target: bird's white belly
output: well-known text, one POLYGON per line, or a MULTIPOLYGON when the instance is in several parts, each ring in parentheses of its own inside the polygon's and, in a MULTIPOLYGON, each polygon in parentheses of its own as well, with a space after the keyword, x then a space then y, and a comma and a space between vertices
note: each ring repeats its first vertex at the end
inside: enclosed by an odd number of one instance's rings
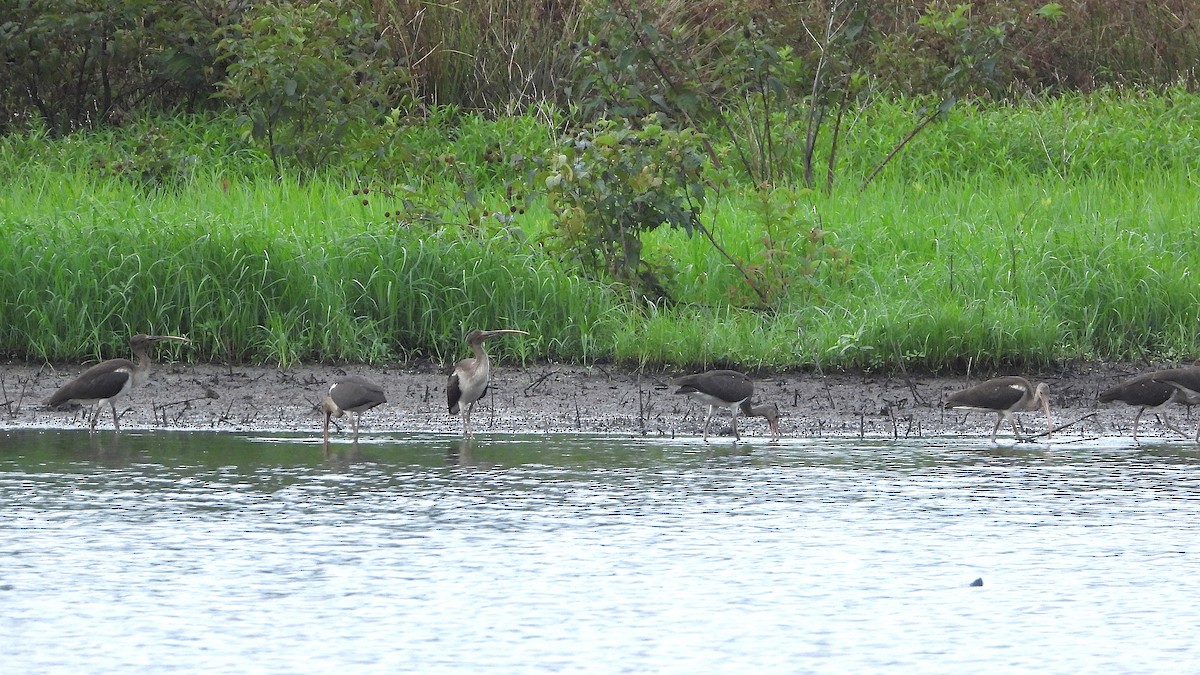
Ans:
POLYGON ((461 391, 460 401, 465 404, 469 404, 474 402, 482 396, 487 387, 490 373, 490 369, 485 366, 468 375, 462 372, 459 373, 459 380, 461 391))

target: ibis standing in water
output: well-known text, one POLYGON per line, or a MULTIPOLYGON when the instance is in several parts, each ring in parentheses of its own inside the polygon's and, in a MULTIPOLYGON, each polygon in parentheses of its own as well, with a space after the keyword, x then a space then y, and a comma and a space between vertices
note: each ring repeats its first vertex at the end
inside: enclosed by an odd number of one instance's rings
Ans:
MULTIPOLYGON (((1173 400, 1190 405, 1200 403, 1200 366, 1192 366, 1155 372, 1154 381, 1168 384, 1175 389, 1176 395, 1173 400)), ((1196 443, 1200 443, 1200 427, 1198 427, 1195 439, 1196 443)))
POLYGON ((119 432, 119 421, 115 408, 116 400, 129 394, 132 389, 143 384, 149 377, 151 366, 148 350, 156 343, 164 341, 190 342, 186 337, 137 334, 132 336, 129 342, 135 361, 122 358, 110 359, 94 365, 56 391, 46 403, 52 407, 68 403, 94 406, 89 425, 93 431, 96 426, 102 404, 108 403, 113 413, 114 430, 119 432))
POLYGON ((770 403, 758 406, 750 404, 754 389, 752 380, 744 374, 733 370, 712 370, 706 372, 683 376, 675 379, 671 382, 678 387, 676 394, 682 394, 709 406, 703 429, 703 437, 706 441, 711 420, 717 409, 721 407, 730 408, 733 417, 731 424, 735 439, 740 439, 737 429, 736 420, 739 410, 748 417, 765 417, 771 430, 771 441, 779 438, 777 405, 770 403))
MULTIPOLYGON (((1187 368, 1175 368, 1149 372, 1105 390, 1098 398, 1102 405, 1112 401, 1119 401, 1131 406, 1138 406, 1138 413, 1133 419, 1133 441, 1138 440, 1138 421, 1144 412, 1162 413, 1162 424, 1177 434, 1185 435, 1174 427, 1166 417, 1166 407, 1172 404, 1180 404, 1193 406, 1200 403, 1200 368, 1195 365, 1187 368)), ((1200 443, 1200 429, 1196 429, 1196 442, 1200 443)))
POLYGON ((500 330, 473 330, 467 337, 467 342, 473 353, 474 357, 462 360, 457 363, 448 379, 447 390, 448 409, 450 414, 459 414, 462 421, 463 437, 470 436, 470 416, 475 404, 486 392, 490 376, 490 360, 482 345, 486 340, 503 335, 514 334, 528 335, 526 331, 502 329, 500 330))
POLYGON ((386 396, 382 387, 362 376, 350 375, 338 379, 330 386, 327 394, 321 398, 320 409, 324 416, 323 435, 325 444, 329 444, 329 428, 331 417, 342 417, 346 412, 354 413, 353 424, 354 443, 358 441, 360 419, 362 413, 386 402, 386 396))
POLYGON ((1047 420, 1047 437, 1052 432, 1053 424, 1049 407, 1049 388, 1044 382, 1035 386, 1021 376, 1006 376, 992 379, 964 390, 953 393, 945 400, 944 409, 963 409, 984 412, 993 412, 997 414, 997 420, 991 435, 992 442, 996 443, 996 435, 1002 421, 1007 419, 1013 428, 1014 436, 1020 440, 1015 421, 1012 416, 1012 412, 1036 410, 1040 407, 1045 413, 1047 420))
POLYGON ((1193 404, 1200 403, 1200 398, 1194 397, 1190 399, 1183 389, 1175 387, 1166 380, 1177 377, 1185 371, 1200 369, 1183 368, 1179 369, 1154 371, 1140 375, 1108 389, 1099 395, 1098 402, 1105 403, 1119 401, 1131 406, 1139 407, 1133 422, 1133 438, 1136 443, 1138 436, 1138 423, 1143 413, 1148 410, 1157 415, 1161 414, 1160 420, 1164 426, 1178 433, 1184 434, 1167 420, 1165 410, 1171 403, 1193 404))

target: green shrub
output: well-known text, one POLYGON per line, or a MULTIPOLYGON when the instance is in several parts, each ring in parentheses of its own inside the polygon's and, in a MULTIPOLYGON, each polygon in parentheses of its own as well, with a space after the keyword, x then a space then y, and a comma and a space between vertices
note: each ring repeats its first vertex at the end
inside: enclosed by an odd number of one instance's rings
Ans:
POLYGON ((703 174, 705 159, 699 134, 690 130, 676 131, 664 129, 653 116, 636 126, 605 119, 576 133, 544 156, 539 181, 546 187, 549 209, 554 213, 558 227, 555 242, 587 271, 607 273, 654 299, 667 297, 661 270, 652 268, 642 255, 642 235, 664 225, 690 232, 698 225, 706 190, 703 174))
POLYGON ((128 116, 153 105, 166 108, 204 105, 220 72, 213 68, 215 48, 213 37, 223 0, 176 2, 172 0, 76 0, 68 3, 57 0, 7 1, 0 3, 0 63, 4 63, 4 75, 0 80, 0 134, 15 124, 38 118, 52 133, 63 134, 76 129, 126 121, 128 116))
POLYGON ((398 68, 386 42, 376 36, 378 28, 355 9, 330 0, 302 4, 283 0, 252 4, 239 23, 227 27, 219 46, 229 74, 219 85, 221 95, 241 109, 247 134, 265 147, 281 173, 285 157, 302 169, 321 168, 335 160, 346 161, 341 155, 347 138, 381 123, 388 112, 403 105, 409 77, 403 68, 398 68))

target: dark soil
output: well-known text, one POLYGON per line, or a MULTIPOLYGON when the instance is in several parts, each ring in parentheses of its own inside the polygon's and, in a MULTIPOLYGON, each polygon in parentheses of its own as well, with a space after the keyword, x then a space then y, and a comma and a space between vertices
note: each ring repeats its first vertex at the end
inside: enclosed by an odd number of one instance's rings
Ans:
MULTIPOLYGON (((402 431, 459 433, 459 419, 446 413, 446 372, 429 365, 383 368, 304 365, 290 368, 175 364, 158 366, 150 382, 117 405, 123 430, 157 428, 252 431, 320 431, 321 419, 314 406, 333 378, 355 372, 379 382, 387 391, 389 402, 363 415, 364 433, 402 431)), ((698 436, 707 408, 675 394, 668 381, 674 373, 641 373, 601 366, 534 365, 526 367, 494 363, 492 387, 476 407, 472 422, 474 432, 593 432, 656 436, 698 436)), ((839 372, 819 373, 795 372, 756 377, 756 400, 776 402, 780 411, 783 437, 839 437, 914 438, 955 435, 988 436, 996 418, 989 414, 942 411, 941 402, 948 393, 979 382, 981 378, 839 372)), ((1056 426, 1069 425, 1060 437, 1130 435, 1135 410, 1122 404, 1096 405, 1098 392, 1129 377, 1165 365, 1091 364, 1026 376, 1049 384, 1056 426)), ((43 403, 57 388, 84 370, 85 365, 56 366, 0 365, 0 428, 42 427, 86 429, 87 419, 83 411, 49 411, 43 403)), ((1146 415, 1139 436, 1181 438, 1146 415)), ((744 434, 759 437, 767 434, 765 421, 753 418, 739 425, 744 434)), ((1027 434, 1044 432, 1041 413, 1021 414, 1027 434)), ((714 432, 728 433, 728 412, 714 422, 714 432)), ((112 430, 112 421, 106 405, 97 429, 112 430)), ((1191 435, 1183 410, 1173 413, 1173 421, 1191 435)), ((348 416, 342 420, 342 434, 349 431, 348 416)), ((1012 434, 1005 424, 1001 439, 1012 434)))

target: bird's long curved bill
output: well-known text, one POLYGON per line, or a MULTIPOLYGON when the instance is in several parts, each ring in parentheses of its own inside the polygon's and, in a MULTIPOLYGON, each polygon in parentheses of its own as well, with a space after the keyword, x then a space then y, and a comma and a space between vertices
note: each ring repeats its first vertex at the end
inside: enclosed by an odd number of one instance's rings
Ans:
POLYGON ((1042 403, 1042 407, 1047 419, 1046 436, 1050 438, 1054 427, 1049 405, 1049 400, 1043 397, 1042 403))
POLYGON ((502 335, 513 334, 517 334, 528 335, 529 333, 523 330, 509 329, 500 329, 496 330, 484 331, 480 339, 485 340, 502 335))
POLYGON ((186 343, 190 343, 190 339, 185 337, 169 335, 151 335, 147 337, 154 341, 177 341, 186 343))

